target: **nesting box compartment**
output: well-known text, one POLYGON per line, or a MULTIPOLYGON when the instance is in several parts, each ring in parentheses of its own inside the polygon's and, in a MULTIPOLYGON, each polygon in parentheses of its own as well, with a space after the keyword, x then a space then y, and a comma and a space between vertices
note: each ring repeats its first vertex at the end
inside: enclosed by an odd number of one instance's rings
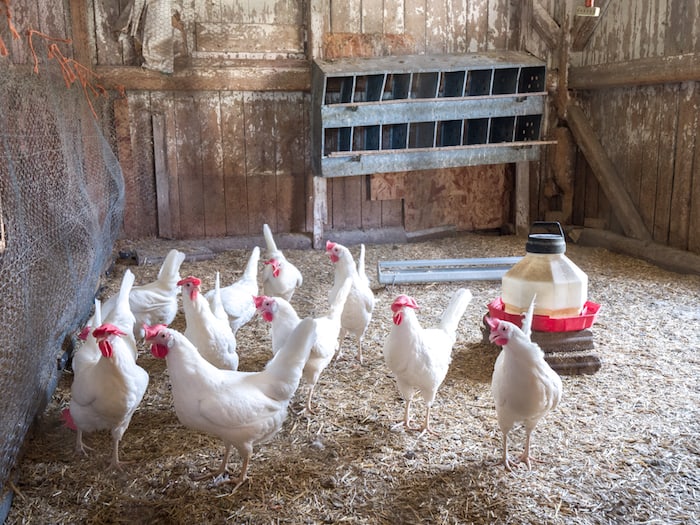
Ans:
POLYGON ((546 70, 543 62, 523 52, 494 52, 490 53, 447 55, 421 55, 315 60, 312 69, 312 165, 316 176, 332 177, 412 170, 537 160, 539 156, 540 131, 544 106, 546 70))

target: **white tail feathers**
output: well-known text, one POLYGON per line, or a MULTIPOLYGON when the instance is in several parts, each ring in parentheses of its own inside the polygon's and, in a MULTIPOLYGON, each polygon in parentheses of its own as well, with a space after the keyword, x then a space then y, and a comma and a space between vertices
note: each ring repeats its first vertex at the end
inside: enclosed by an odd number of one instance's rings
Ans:
POLYGON ((307 317, 298 323, 283 345, 265 367, 264 372, 272 376, 277 380, 269 383, 271 391, 265 393, 274 399, 288 398, 298 386, 305 365, 309 357, 311 347, 316 343, 316 322, 312 317, 307 317))
POLYGON ((358 257, 357 266, 357 271, 362 280, 368 284, 369 284, 369 280, 366 274, 365 265, 365 245, 360 243, 360 252, 358 257))
POLYGON ((217 318, 228 321, 228 315, 225 310, 221 296, 220 287, 220 274, 217 270, 215 278, 215 286, 213 295, 211 298, 211 311, 217 318))
POLYGON ((117 299, 115 308, 129 308, 129 296, 132 288, 135 281, 135 277, 130 269, 126 269, 124 274, 122 280, 119 293, 117 299))
POLYGON ((177 278, 179 281, 179 270, 186 257, 184 253, 172 248, 166 257, 159 271, 157 278, 161 280, 161 277, 168 280, 177 278))
POLYGON ((244 275, 249 278, 254 278, 257 274, 260 255, 260 248, 257 246, 255 246, 252 251, 244 271, 244 275))
POLYGON ((534 294, 527 312, 524 315, 521 329, 525 336, 529 339, 531 339, 531 329, 534 312, 534 309, 536 301, 536 294, 534 294))
POLYGON ((459 288, 453 295, 447 307, 443 313, 440 324, 440 328, 451 334, 455 333, 460 320, 472 298, 472 294, 469 289, 459 288))
POLYGON ((263 224, 263 232, 267 248, 268 254, 272 254, 274 252, 278 251, 273 235, 268 224, 263 224))
POLYGON ((95 311, 93 315, 94 323, 92 326, 96 327, 101 326, 102 322, 101 302, 98 298, 94 298, 94 305, 95 311))

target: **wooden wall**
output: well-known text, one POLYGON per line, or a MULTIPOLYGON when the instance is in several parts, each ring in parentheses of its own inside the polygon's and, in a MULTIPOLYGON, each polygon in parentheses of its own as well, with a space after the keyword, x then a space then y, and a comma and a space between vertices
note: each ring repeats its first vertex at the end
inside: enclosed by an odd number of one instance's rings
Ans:
MULTIPOLYGON (((10 4, 16 26, 23 32, 30 26, 58 38, 73 38, 72 45, 58 44, 85 64, 92 64, 107 88, 125 87, 126 96, 114 104, 115 142, 128 184, 125 236, 174 236, 259 235, 262 222, 270 222, 277 231, 312 231, 313 187, 309 158, 309 65, 311 57, 466 52, 506 49, 526 50, 548 62, 552 96, 546 113, 545 138, 557 140, 530 169, 531 219, 558 219, 567 224, 591 226, 623 232, 616 200, 607 195, 582 151, 578 147, 557 104, 559 98, 581 107, 650 235, 659 243, 700 254, 699 78, 602 88, 556 89, 571 74, 602 63, 631 67, 640 60, 681 56, 698 57, 700 45, 700 7, 697 0, 596 0, 603 14, 591 24, 590 39, 571 44, 582 22, 573 15, 578 1, 538 0, 434 0, 178 0, 176 27, 171 25, 174 73, 162 73, 139 66, 138 45, 118 31, 130 2, 119 0, 84 1, 45 2, 16 0, 10 4), (547 18, 566 29, 566 41, 547 40, 547 18)), ((328 180, 326 229, 347 230, 404 226, 409 232, 451 224, 460 229, 483 229, 512 220, 513 174, 508 166, 488 167, 328 180), (501 203, 501 215, 493 216, 473 204, 488 191, 483 181, 489 181, 501 191, 490 198, 501 203)), ((0 30, 14 64, 32 64, 26 43, 10 39, 3 18, 0 30)))
MULTIPOLYGON (((700 100, 700 78, 689 73, 688 80, 672 82, 647 82, 640 71, 636 82, 618 86, 571 90, 573 102, 582 108, 653 240, 657 243, 700 254, 700 100)), ((580 70, 585 75, 589 66, 615 64, 618 70, 637 67, 646 60, 680 56, 691 57, 700 53, 700 6, 696 0, 639 0, 632 2, 621 0, 599 1, 595 4, 601 7, 601 16, 594 21, 591 36, 579 50, 570 48, 569 61, 570 73, 580 70)), ((540 163, 538 215, 559 217, 565 197, 573 200, 570 223, 596 227, 619 233, 624 231, 619 218, 619 209, 605 193, 583 154, 578 151, 573 161, 574 178, 559 186, 555 170, 555 148, 550 148, 540 163)), ((535 0, 561 25, 571 27, 582 22, 573 15, 573 5, 552 0, 535 0)), ((548 55, 552 69, 558 67, 556 53, 548 53, 546 43, 534 32, 526 43, 534 54, 548 55)))
MULTIPOLYGON (((98 72, 115 85, 126 84, 127 97, 116 117, 124 132, 125 174, 129 187, 126 236, 190 237, 259 234, 264 221, 276 231, 311 232, 314 195, 310 168, 308 68, 312 57, 465 52, 512 48, 517 42, 511 21, 517 12, 507 0, 466 0, 458 3, 396 0, 375 1, 293 0, 225 1, 181 0, 179 15, 183 31, 173 30, 174 73, 170 79, 145 67, 137 71, 139 42, 114 30, 125 25, 127 1, 110 0, 94 2, 87 33, 98 72)), ((406 184, 401 174, 378 181, 368 175, 327 181, 325 230, 376 229, 399 226, 411 231, 447 226, 467 230, 496 228, 511 220, 510 194, 514 183, 510 167, 504 166, 415 172, 406 184), (479 195, 491 194, 499 206, 485 209, 479 195), (408 198, 396 197, 410 188, 408 198), (465 205, 454 207, 455 198, 465 205)))

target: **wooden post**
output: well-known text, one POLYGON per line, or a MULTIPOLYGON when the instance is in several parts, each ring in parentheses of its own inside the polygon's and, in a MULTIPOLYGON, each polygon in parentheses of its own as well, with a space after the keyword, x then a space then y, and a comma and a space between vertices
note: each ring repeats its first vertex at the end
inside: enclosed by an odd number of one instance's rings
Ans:
POLYGON ((530 197, 529 187, 530 185, 530 162, 516 162, 515 189, 515 229, 517 235, 528 236, 530 225, 530 197))
MULTIPOLYGON (((324 225, 327 220, 327 179, 311 174, 312 182, 311 186, 312 224, 312 248, 317 249, 323 249, 323 241, 324 225)), ((307 36, 308 48, 307 52, 311 58, 321 58, 323 54, 322 42, 325 29, 324 18, 329 11, 328 0, 309 0, 309 31, 307 36)))

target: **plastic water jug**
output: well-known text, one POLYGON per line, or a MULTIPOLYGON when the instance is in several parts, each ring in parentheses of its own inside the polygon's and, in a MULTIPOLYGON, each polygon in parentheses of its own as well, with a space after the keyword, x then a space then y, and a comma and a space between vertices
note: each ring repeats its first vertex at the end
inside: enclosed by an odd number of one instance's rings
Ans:
POLYGON ((587 300, 588 276, 565 255, 566 245, 563 231, 559 222, 534 222, 530 229, 526 246, 526 255, 507 272, 502 276, 502 299, 506 313, 519 314, 527 311, 534 295, 536 294, 534 314, 558 318, 579 316, 587 300))

